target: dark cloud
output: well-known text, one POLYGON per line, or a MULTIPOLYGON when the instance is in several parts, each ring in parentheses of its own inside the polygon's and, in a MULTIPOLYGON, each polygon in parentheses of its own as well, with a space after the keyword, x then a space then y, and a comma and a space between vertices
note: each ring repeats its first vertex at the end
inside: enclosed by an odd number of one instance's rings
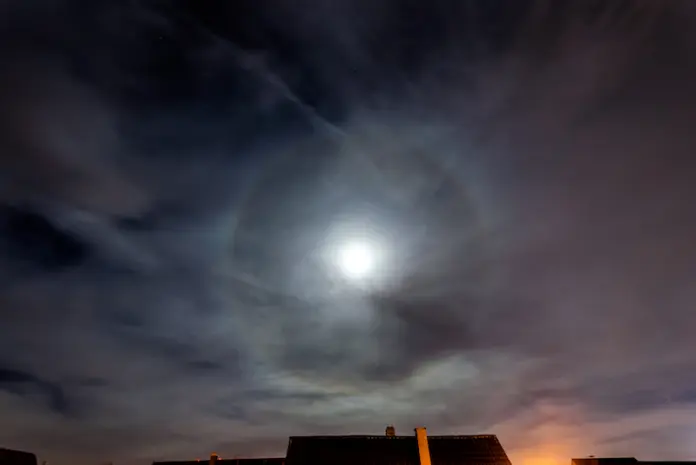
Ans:
POLYGON ((54 226, 43 216, 25 208, 16 208, 10 207, 4 211, 4 222, 5 238, 7 242, 7 256, 12 257, 18 262, 25 262, 49 270, 80 265, 90 253, 89 246, 67 232, 61 231, 54 226))
POLYGON ((66 414, 69 410, 69 403, 62 387, 41 379, 29 373, 16 370, 6 369, 0 369, 0 383, 1 389, 9 393, 25 398, 35 396, 50 409, 60 414, 66 414))
POLYGON ((111 460, 140 464, 152 459, 282 453, 289 434, 379 433, 386 422, 405 430, 422 423, 435 433, 497 432, 516 463, 564 463, 572 455, 613 454, 670 459, 693 456, 694 370, 692 351, 696 214, 693 203, 694 34, 695 9, 688 1, 399 1, 259 2, 102 2, 38 1, 3 5, 0 87, 0 360, 0 435, 7 446, 30 449, 56 464, 111 460), (342 236, 379 238, 386 258, 368 283, 347 282, 328 261, 342 236))

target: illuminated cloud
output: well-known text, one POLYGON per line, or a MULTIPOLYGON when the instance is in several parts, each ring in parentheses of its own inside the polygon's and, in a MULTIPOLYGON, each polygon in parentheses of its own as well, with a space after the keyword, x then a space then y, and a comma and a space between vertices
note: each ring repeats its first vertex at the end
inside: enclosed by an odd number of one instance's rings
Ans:
POLYGON ((304 8, 302 2, 281 0, 266 12, 253 2, 224 2, 208 11, 201 2, 147 6, 138 2, 85 5, 49 1, 3 6, 3 37, 14 46, 0 75, 0 183, 0 436, 7 446, 33 450, 52 463, 144 463, 157 458, 282 454, 289 434, 381 433, 388 422, 403 431, 424 423, 433 434, 496 432, 517 465, 566 463, 571 455, 612 454, 664 459, 693 457, 694 359, 693 350, 694 187, 694 19, 692 3, 640 1, 587 9, 585 2, 456 2, 336 1, 304 8))

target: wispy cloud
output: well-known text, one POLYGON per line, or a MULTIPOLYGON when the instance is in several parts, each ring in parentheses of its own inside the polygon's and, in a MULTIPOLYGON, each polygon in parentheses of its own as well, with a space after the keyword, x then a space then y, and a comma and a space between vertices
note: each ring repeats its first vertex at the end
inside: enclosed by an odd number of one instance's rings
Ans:
POLYGON ((3 116, 0 120, 0 252, 0 437, 10 446, 29 449, 58 464, 110 459, 129 463, 161 458, 282 453, 288 434, 381 432, 387 422, 402 430, 425 423, 433 433, 496 432, 517 463, 557 464, 575 455, 617 454, 666 459, 693 456, 694 359, 691 354, 694 257, 693 156, 693 9, 688 2, 445 2, 331 2, 311 10, 278 0, 273 10, 232 2, 213 14, 177 3, 158 7, 132 2, 77 8, 67 1, 3 7, 21 28, 5 27, 1 33, 17 46, 0 75, 3 116), (321 252, 333 236, 347 229, 377 236, 390 247, 392 261, 374 287, 356 289, 341 282, 323 265, 321 252))

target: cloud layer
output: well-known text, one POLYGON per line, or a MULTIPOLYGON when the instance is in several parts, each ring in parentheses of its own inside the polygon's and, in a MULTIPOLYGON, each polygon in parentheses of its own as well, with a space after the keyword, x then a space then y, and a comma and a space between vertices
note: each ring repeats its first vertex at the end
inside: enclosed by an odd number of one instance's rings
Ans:
POLYGON ((562 464, 572 456, 612 454, 662 459, 694 458, 696 362, 692 352, 696 217, 692 186, 696 81, 694 9, 689 2, 488 2, 334 1, 303 8, 302 2, 275 0, 264 8, 251 2, 105 2, 89 6, 48 1, 1 5, 7 21, 0 32, 10 47, 2 52, 0 142, 0 442, 60 464, 105 461, 141 463, 157 458, 282 454, 289 434, 380 433, 387 422, 404 432, 424 423, 433 434, 495 432, 516 463, 562 464), (342 237, 373 237, 389 251, 378 278, 365 288, 343 280, 322 258, 342 237))

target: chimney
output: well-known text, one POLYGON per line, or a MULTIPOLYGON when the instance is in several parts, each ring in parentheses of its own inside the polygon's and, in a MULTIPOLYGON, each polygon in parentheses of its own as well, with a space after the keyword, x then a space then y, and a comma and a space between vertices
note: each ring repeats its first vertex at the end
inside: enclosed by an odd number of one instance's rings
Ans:
POLYGON ((216 463, 218 460, 218 455, 214 453, 213 452, 210 456, 210 460, 209 465, 216 465, 216 463))
POLYGON ((386 436, 390 437, 394 437, 396 434, 395 427, 392 425, 388 425, 385 430, 386 436))
POLYGON ((431 459, 429 451, 428 441, 426 429, 425 427, 420 427, 415 429, 419 454, 420 461, 420 465, 431 465, 431 459))

